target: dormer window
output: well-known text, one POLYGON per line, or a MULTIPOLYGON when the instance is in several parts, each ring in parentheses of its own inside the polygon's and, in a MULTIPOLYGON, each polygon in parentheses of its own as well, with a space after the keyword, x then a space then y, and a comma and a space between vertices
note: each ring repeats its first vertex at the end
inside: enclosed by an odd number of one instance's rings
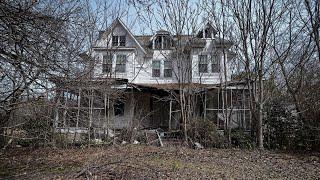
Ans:
POLYGON ((121 46, 119 47, 124 47, 126 43, 126 36, 112 36, 112 46, 114 47, 121 46))
POLYGON ((198 32, 197 37, 198 38, 212 38, 216 35, 217 31, 209 22, 205 27, 198 32))
POLYGON ((207 27, 204 32, 204 37, 207 38, 212 38, 212 33, 209 28, 210 27, 207 27))
POLYGON ((170 48, 172 45, 172 40, 168 31, 160 30, 161 31, 157 31, 157 33, 156 37, 155 37, 153 42, 154 44, 153 48, 156 49, 170 49, 170 48))

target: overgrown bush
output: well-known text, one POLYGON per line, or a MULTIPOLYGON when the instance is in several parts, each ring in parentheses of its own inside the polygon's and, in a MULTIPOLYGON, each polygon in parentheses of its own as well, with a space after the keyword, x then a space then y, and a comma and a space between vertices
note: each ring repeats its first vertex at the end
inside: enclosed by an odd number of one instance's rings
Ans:
POLYGON ((215 147, 220 148, 225 146, 225 139, 223 135, 218 130, 217 126, 211 121, 207 119, 195 119, 189 124, 188 129, 188 135, 192 140, 194 142, 198 142, 204 146, 205 147, 215 147))
POLYGON ((238 128, 240 129, 232 129, 231 132, 231 142, 232 146, 244 149, 250 149, 254 148, 254 141, 248 132, 244 131, 245 130, 238 128))

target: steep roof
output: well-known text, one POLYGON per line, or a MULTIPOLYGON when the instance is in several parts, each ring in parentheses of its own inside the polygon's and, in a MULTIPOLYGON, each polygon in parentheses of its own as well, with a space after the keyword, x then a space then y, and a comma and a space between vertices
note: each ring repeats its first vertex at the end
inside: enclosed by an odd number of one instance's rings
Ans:
POLYGON ((106 31, 100 31, 99 34, 98 40, 105 39, 114 29, 117 25, 121 25, 128 33, 129 35, 134 41, 141 50, 145 53, 147 52, 145 50, 136 38, 131 32, 127 26, 122 22, 120 18, 116 18, 112 23, 107 29, 106 31))

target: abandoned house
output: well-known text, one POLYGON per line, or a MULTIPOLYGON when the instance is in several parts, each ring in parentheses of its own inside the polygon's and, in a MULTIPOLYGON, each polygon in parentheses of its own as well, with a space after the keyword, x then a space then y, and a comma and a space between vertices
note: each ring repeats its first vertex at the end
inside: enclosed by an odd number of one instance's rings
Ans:
POLYGON ((69 80, 56 78, 55 83, 57 87, 56 99, 55 128, 60 131, 81 132, 90 129, 96 132, 103 133, 109 130, 115 130, 124 128, 153 129, 161 128, 165 131, 176 131, 181 130, 181 109, 179 103, 179 94, 187 92, 194 94, 193 109, 195 118, 205 118, 213 122, 222 130, 226 127, 225 113, 230 117, 231 127, 235 128, 239 127, 250 130, 250 114, 248 97, 245 84, 241 82, 231 81, 228 63, 235 56, 230 50, 232 43, 217 36, 217 29, 209 23, 205 23, 196 34, 188 35, 173 35, 165 30, 158 30, 154 35, 133 35, 130 30, 120 19, 116 19, 106 31, 101 31, 97 40, 90 53, 90 76, 86 79, 69 80), (226 97, 227 101, 223 100, 222 96, 226 97))

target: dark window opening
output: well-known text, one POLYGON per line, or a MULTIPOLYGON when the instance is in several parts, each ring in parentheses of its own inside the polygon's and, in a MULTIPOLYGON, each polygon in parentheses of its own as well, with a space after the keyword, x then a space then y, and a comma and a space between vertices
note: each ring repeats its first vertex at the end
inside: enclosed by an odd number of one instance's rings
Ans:
POLYGON ((172 42, 170 36, 157 36, 154 42, 155 43, 154 46, 155 49, 170 49, 171 45, 172 47, 172 42))
POLYGON ((198 35, 197 33, 197 38, 203 38, 203 31, 201 29, 201 31, 199 31, 198 35))
POLYGON ((203 30, 200 30, 197 35, 197 38, 212 38, 212 29, 211 31, 210 27, 206 27, 203 32, 203 30))
POLYGON ((111 73, 112 71, 112 58, 113 56, 110 52, 109 54, 103 55, 102 71, 104 73, 111 73))
POLYGON ((124 114, 124 106, 125 106, 123 101, 119 100, 117 100, 114 105, 114 115, 117 116, 123 116, 124 114))
POLYGON ((171 45, 171 41, 170 37, 166 36, 163 36, 163 45, 162 49, 170 49, 171 45))
POLYGON ((205 29, 205 34, 204 32, 205 38, 212 38, 212 33, 209 27, 205 29))
POLYGON ((126 36, 112 36, 112 45, 113 47, 120 46, 124 47, 126 43, 126 36))
POLYGON ((152 61, 152 77, 160 77, 160 61, 158 60, 154 60, 156 61, 152 61))
POLYGON ((126 37, 124 36, 120 36, 120 41, 119 46, 125 46, 126 42, 126 37))
POLYGON ((208 66, 207 55, 199 55, 199 73, 207 73, 208 71, 208 66))
POLYGON ((161 36, 157 36, 155 40, 155 49, 161 49, 162 43, 162 37, 161 36))
POLYGON ((113 47, 118 46, 118 37, 120 36, 112 36, 112 45, 113 47))

